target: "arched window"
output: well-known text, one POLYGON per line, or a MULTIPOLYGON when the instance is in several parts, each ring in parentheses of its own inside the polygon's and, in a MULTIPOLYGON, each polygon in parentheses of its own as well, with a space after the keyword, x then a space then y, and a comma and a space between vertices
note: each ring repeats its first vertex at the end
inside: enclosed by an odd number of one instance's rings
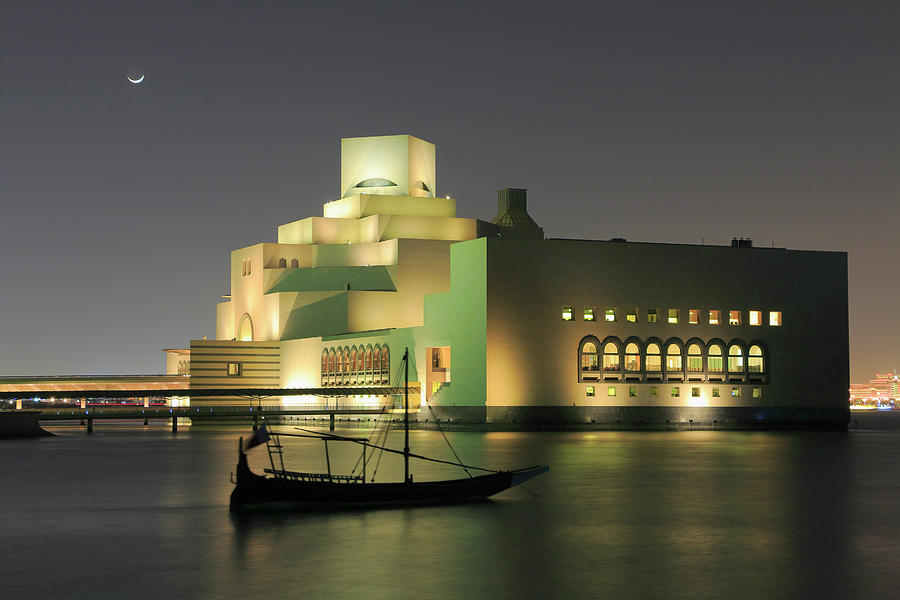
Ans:
POLYGON ((749 348, 748 357, 748 369, 749 373, 764 373, 764 360, 761 347, 757 345, 753 345, 749 348))
POLYGON ((238 331, 238 341, 253 341, 253 328, 252 321, 249 314, 244 314, 241 319, 238 331))
POLYGON ((641 368, 640 361, 640 350, 637 344, 633 342, 626 344, 625 353, 625 371, 631 373, 640 372, 641 368))
POLYGON ((440 348, 432 348, 432 369, 438 369, 442 368, 442 361, 441 352, 440 348))
POLYGON ((381 354, 381 383, 388 383, 390 378, 390 356, 389 349, 387 346, 383 346, 381 354))
POLYGON ((661 350, 659 345, 655 343, 651 343, 647 345, 645 356, 646 371, 649 373, 657 373, 661 372, 661 350))
POLYGON ((337 356, 335 350, 332 348, 329 352, 328 363, 328 374, 329 384, 334 385, 335 381, 337 366, 337 356))
POLYGON ((688 373, 701 373, 703 370, 703 363, 702 348, 697 344, 690 344, 687 351, 687 369, 688 373))
POLYGON ((325 349, 323 349, 321 360, 321 384, 324 388, 324 386, 328 385, 328 351, 325 349))
POLYGON ((617 345, 613 342, 607 342, 604 347, 603 354, 603 371, 616 373, 620 371, 619 350, 617 345))
POLYGON ((724 373, 724 368, 722 351, 722 347, 717 344, 710 344, 708 351, 708 374, 720 374, 724 373))
POLYGON ((292 258, 290 264, 291 268, 298 268, 299 266, 299 262, 297 258, 292 258))
POLYGON ((729 347, 728 354, 728 373, 743 373, 745 369, 744 366, 744 361, 742 349, 738 345, 734 344, 729 347))
POLYGON ((341 352, 342 365, 341 368, 341 383, 345 384, 349 381, 350 365, 350 353, 349 349, 345 347, 341 352))
POLYGON ((365 354, 364 364, 365 374, 365 383, 372 383, 373 357, 373 350, 371 345, 366 347, 365 354))
POLYGON ((286 268, 287 265, 286 258, 280 258, 278 262, 278 267, 281 268, 286 268))
POLYGON ((683 376, 683 366, 682 349, 677 343, 671 343, 667 345, 666 360, 666 371, 667 377, 672 378, 672 377, 679 378, 683 376))
POLYGON ((357 348, 353 347, 350 352, 350 383, 356 383, 357 379, 358 370, 357 359, 357 348))
POLYGON ((582 371, 599 371, 599 357, 596 344, 590 341, 583 343, 581 350, 581 367, 582 371))
POLYGON ((381 357, 381 348, 379 345, 375 345, 373 349, 373 383, 380 383, 381 357))

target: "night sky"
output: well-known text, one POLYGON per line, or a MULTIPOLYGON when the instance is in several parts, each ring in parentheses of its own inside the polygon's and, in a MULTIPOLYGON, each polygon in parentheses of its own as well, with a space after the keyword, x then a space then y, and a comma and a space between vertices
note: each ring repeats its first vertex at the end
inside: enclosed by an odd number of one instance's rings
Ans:
POLYGON ((414 3, 98 3, 0 2, 0 233, 0 374, 114 374, 163 372, 162 347, 186 347, 190 338, 215 337, 215 305, 228 290, 229 251, 262 241, 275 241, 277 225, 321 213, 323 203, 339 197, 340 137, 410 133, 437 145, 437 193, 457 197, 458 215, 490 219, 496 213, 496 189, 528 187, 529 210, 548 236, 728 245, 733 236, 750 236, 757 245, 850 252, 851 379, 863 382, 876 370, 900 369, 900 275, 900 2, 810 2, 414 3), (144 68, 145 82, 132 86, 124 76, 133 64, 144 68))

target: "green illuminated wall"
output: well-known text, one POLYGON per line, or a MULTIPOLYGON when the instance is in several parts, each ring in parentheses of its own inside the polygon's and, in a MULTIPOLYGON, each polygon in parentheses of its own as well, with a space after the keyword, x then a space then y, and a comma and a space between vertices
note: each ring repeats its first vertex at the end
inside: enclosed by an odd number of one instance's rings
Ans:
POLYGON ((487 314, 486 310, 487 282, 486 262, 487 256, 487 239, 480 238, 451 245, 451 291, 444 293, 426 296, 424 308, 425 325, 415 330, 417 359, 426 362, 425 348, 436 346, 450 346, 452 361, 452 381, 433 397, 434 406, 486 406, 487 346, 487 314))

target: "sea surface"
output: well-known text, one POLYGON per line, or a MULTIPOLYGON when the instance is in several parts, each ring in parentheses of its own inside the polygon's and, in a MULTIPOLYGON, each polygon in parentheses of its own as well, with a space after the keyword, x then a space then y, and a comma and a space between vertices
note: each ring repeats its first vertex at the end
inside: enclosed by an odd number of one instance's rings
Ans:
MULTIPOLYGON (((489 502, 467 505, 236 518, 227 511, 238 438, 249 431, 232 427, 184 427, 174 436, 164 425, 97 425, 92 436, 75 426, 52 426, 53 438, 0 442, 0 597, 20 599, 179 598, 265 600, 288 598, 420 599, 623 598, 900 598, 900 414, 854 414, 849 432, 585 432, 447 433, 460 455, 467 463, 507 468, 549 463, 552 471, 489 502)), ((286 442, 287 468, 319 471, 326 467, 321 441, 294 438, 286 442)), ((439 432, 412 431, 412 451, 441 458, 452 458, 439 432)), ((357 457, 357 445, 330 443, 331 465, 349 471, 357 457)), ((412 463, 416 480, 466 474, 442 465, 412 463)), ((386 454, 377 473, 378 480, 393 480, 402 474, 402 462, 386 454)), ((261 471, 267 461, 265 449, 251 451, 251 467, 261 471)), ((364 437, 370 430, 351 427, 342 433, 364 437)), ((391 440, 402 447, 402 433, 395 432, 391 440)))

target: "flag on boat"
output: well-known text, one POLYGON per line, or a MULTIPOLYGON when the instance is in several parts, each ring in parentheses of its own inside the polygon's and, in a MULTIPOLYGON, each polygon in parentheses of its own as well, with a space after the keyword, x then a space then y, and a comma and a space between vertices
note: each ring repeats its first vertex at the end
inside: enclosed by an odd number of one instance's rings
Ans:
POLYGON ((247 441, 245 445, 245 451, 249 450, 256 446, 266 443, 271 438, 264 423, 247 441))

